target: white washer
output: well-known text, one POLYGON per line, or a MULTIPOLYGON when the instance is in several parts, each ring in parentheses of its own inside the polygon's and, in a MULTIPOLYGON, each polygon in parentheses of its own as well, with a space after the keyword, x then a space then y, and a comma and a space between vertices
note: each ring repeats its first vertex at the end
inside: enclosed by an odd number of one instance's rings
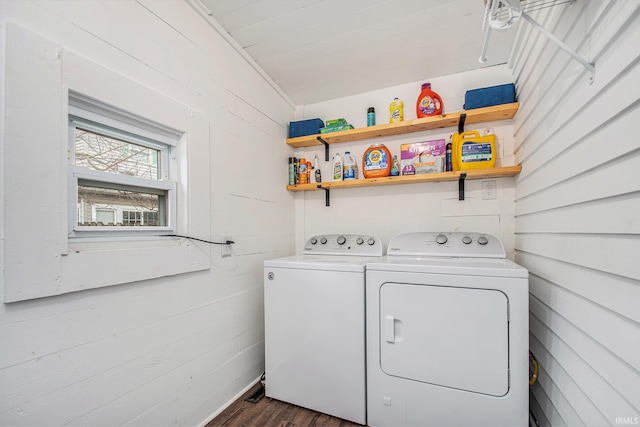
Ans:
POLYGON ((301 255, 264 261, 265 322, 265 392, 266 396, 362 424, 366 422, 365 326, 365 267, 367 262, 381 257, 384 253, 384 247, 378 238, 362 235, 323 235, 308 239, 301 255))
POLYGON ((367 343, 367 390, 368 422, 371 427, 436 426, 526 426, 528 421, 528 271, 506 258, 503 245, 496 236, 478 233, 433 233, 419 232, 398 235, 389 242, 386 256, 367 264, 366 277, 367 343))

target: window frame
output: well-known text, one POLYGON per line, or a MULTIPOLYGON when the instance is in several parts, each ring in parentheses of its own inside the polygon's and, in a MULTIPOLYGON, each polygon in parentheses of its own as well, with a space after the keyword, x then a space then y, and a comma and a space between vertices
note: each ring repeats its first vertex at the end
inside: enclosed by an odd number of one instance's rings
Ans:
POLYGON ((177 145, 182 135, 178 132, 89 98, 69 90, 68 153, 68 237, 70 243, 85 239, 140 236, 163 236, 176 234, 178 218, 177 213, 176 150, 177 145), (164 198, 166 221, 165 226, 88 226, 78 225, 77 214, 78 188, 83 183, 93 183, 96 187, 132 191, 160 195, 164 198), (75 165, 75 134, 77 128, 154 150, 159 152, 158 180, 156 180, 94 170, 75 165))

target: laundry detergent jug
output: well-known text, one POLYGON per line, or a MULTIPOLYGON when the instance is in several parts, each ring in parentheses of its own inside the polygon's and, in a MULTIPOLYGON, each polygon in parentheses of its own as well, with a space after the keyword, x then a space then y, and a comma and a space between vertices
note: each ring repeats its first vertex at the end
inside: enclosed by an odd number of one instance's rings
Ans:
POLYGON ((392 159, 391 154, 385 145, 381 144, 370 146, 364 153, 362 163, 363 174, 365 178, 385 177, 390 175, 392 164, 392 159))
POLYGON ((452 165, 454 171, 462 171, 472 169, 491 168, 495 167, 496 159, 495 135, 493 134, 482 136, 476 131, 468 131, 461 134, 457 133, 453 135, 452 144, 452 165))
POLYGON ((435 92, 431 90, 431 83, 424 83, 416 104, 416 109, 417 117, 419 118, 431 116, 441 115, 443 110, 443 103, 441 97, 435 92))

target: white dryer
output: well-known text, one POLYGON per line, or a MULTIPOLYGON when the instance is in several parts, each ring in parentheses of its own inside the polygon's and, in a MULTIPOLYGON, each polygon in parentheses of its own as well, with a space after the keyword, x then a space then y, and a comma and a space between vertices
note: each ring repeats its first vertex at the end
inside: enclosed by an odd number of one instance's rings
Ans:
POLYGON ((365 267, 367 262, 380 258, 384 253, 384 247, 378 238, 362 235, 324 235, 313 237, 307 241, 300 255, 264 261, 265 327, 265 395, 270 397, 361 424, 366 423, 365 324, 365 267))
POLYGON ((389 242, 386 256, 367 264, 366 277, 367 343, 367 388, 368 422, 371 427, 480 426, 527 426, 528 419, 528 271, 506 258, 503 245, 497 237, 480 233, 436 233, 419 232, 398 235, 389 242))

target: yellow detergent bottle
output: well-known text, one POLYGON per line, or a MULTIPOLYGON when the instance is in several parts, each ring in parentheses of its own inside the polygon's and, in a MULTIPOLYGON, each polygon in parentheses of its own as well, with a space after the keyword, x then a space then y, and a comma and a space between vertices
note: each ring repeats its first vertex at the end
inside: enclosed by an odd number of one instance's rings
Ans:
POLYGON ((461 134, 457 133, 453 135, 452 146, 452 165, 454 171, 461 171, 473 169, 490 168, 495 167, 496 159, 495 134, 486 135, 481 137, 477 131, 468 131, 461 134))
POLYGON ((400 122, 404 120, 404 115, 403 108, 404 106, 403 101, 398 99, 399 98, 395 98, 390 104, 390 123, 395 123, 400 122))

